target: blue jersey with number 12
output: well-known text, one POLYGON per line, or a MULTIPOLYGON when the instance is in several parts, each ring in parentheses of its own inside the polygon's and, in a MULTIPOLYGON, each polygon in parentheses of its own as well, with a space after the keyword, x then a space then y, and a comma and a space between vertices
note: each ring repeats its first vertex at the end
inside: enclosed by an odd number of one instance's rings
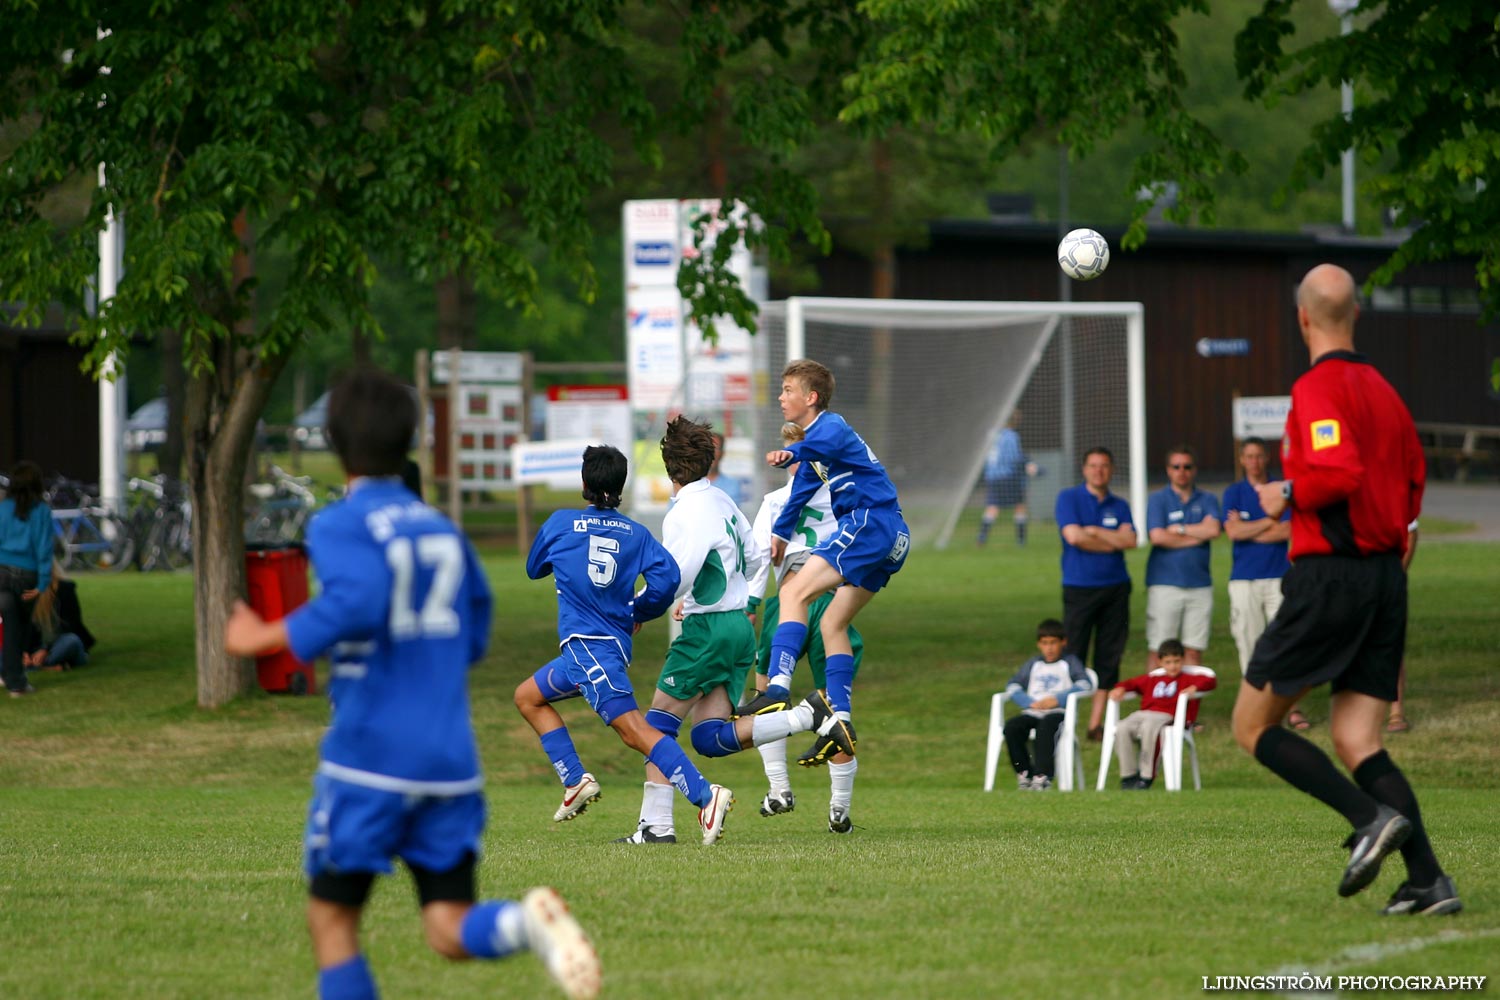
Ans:
POLYGON ((322 743, 320 771, 346 782, 410 794, 455 794, 480 788, 481 777, 467 691, 468 667, 484 656, 491 622, 491 593, 471 545, 446 517, 421 501, 394 478, 356 479, 347 498, 322 510, 309 527, 307 545, 321 588, 319 595, 286 618, 290 650, 305 662, 326 654, 331 660, 332 723, 322 743))
POLYGON ((631 653, 634 624, 658 617, 669 607, 681 580, 679 566, 663 545, 642 525, 617 512, 591 506, 581 511, 558 510, 544 523, 528 556, 527 573, 532 580, 553 574, 559 603, 558 629, 561 642, 577 637, 618 639, 627 662, 631 653), (638 595, 634 589, 637 578, 644 577, 647 585, 638 595))

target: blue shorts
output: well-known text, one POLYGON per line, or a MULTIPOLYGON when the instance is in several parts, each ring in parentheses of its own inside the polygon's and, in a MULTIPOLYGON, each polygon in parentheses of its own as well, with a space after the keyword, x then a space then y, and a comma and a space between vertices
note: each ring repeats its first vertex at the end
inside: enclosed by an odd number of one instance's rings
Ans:
POLYGON ((869 591, 879 591, 903 565, 910 547, 909 530, 898 508, 891 506, 856 510, 840 518, 837 525, 838 530, 812 551, 835 567, 846 581, 869 591))
POLYGON ((315 775, 304 839, 304 870, 310 879, 322 872, 333 874, 392 872, 392 857, 399 857, 411 865, 443 873, 459 865, 469 855, 479 856, 486 815, 485 799, 479 791, 447 796, 420 795, 381 790, 348 782, 320 773, 315 775))
POLYGON ((620 643, 616 639, 571 638, 564 644, 558 657, 536 672, 534 678, 544 697, 550 702, 581 695, 607 725, 626 712, 637 708, 633 688, 627 677, 628 660, 620 643))

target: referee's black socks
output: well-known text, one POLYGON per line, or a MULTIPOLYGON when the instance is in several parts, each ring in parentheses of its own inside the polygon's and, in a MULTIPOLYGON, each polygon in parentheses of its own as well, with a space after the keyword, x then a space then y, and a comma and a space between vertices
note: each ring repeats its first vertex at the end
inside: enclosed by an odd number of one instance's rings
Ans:
POLYGON ((1254 755, 1257 760, 1288 783, 1323 802, 1344 816, 1357 829, 1374 820, 1378 810, 1378 801, 1345 776, 1327 755, 1311 742, 1279 726, 1272 726, 1264 731, 1255 746, 1254 755))
POLYGON ((1398 811, 1411 822, 1411 833, 1400 850, 1408 869, 1410 883, 1415 887, 1431 886, 1442 874, 1421 819, 1419 806, 1414 793, 1404 775, 1391 759, 1386 751, 1382 749, 1364 760, 1353 772, 1353 777, 1360 788, 1377 801, 1398 811))

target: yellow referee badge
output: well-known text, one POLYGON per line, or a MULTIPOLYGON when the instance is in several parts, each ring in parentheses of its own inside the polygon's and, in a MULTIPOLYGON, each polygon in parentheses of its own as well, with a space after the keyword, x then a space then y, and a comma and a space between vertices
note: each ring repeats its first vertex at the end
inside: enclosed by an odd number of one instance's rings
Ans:
POLYGON ((1341 441, 1341 433, 1339 421, 1332 419, 1313 421, 1310 426, 1312 447, 1314 451, 1321 450, 1339 445, 1341 441))

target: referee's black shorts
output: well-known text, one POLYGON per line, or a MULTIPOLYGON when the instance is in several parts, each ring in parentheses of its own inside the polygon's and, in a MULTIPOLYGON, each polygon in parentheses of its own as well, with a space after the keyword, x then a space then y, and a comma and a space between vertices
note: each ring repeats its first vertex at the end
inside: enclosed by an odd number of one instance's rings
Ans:
POLYGON ((1259 690, 1269 682, 1277 695, 1295 696, 1304 689, 1330 682, 1334 691, 1351 690, 1387 701, 1395 701, 1406 636, 1407 610, 1407 579, 1396 553, 1361 558, 1342 556, 1307 557, 1297 561, 1282 580, 1283 603, 1255 646, 1244 679, 1259 690))

